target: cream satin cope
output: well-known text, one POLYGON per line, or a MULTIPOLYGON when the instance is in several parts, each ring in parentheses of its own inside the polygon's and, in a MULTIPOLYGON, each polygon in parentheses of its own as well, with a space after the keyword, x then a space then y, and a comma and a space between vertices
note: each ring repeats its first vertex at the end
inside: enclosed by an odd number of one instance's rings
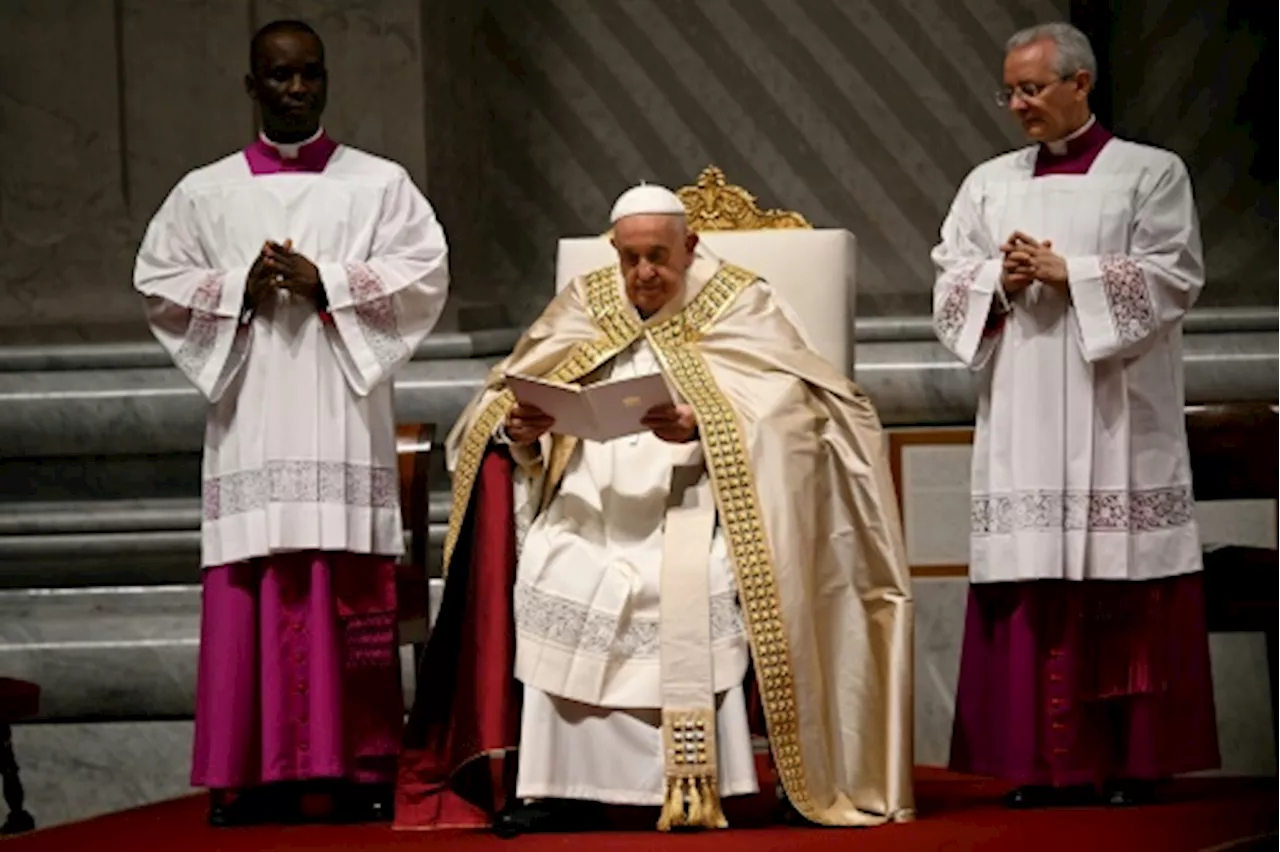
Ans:
MULTIPOLYGON (((853 383, 808 349, 767 285, 744 271, 721 265, 704 287, 705 274, 696 263, 678 313, 641 322, 625 299, 616 267, 578 278, 561 292, 492 375, 449 436, 448 457, 456 477, 445 568, 467 509, 479 459, 512 402, 501 381, 507 371, 581 381, 641 335, 654 347, 666 375, 696 410, 721 521, 728 533, 776 762, 791 801, 804 816, 820 824, 862 826, 912 819, 912 649, 913 603, 882 428, 872 404, 853 383)), ((541 481, 541 507, 552 497, 577 442, 560 436, 546 441, 539 456, 524 454, 516 460, 541 481)))

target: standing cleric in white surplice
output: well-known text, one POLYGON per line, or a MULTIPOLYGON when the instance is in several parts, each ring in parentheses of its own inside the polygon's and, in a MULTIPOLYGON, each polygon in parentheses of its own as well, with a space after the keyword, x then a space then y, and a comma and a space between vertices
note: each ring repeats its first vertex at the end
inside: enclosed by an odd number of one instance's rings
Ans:
POLYGON ((171 193, 149 228, 138 257, 135 281, 147 300, 151 328, 183 372, 211 402, 204 457, 203 565, 219 565, 282 550, 309 548, 395 555, 402 551, 391 380, 439 317, 447 292, 446 240, 432 209, 400 165, 330 141, 323 135, 302 148, 309 160, 312 146, 332 151, 320 171, 281 171, 274 166, 288 153, 268 140, 188 174, 171 193), (250 316, 243 309, 246 276, 268 234, 288 235, 296 251, 315 260, 327 307, 278 288, 250 316))
POLYGON ((254 35, 246 88, 257 105, 263 132, 249 148, 185 175, 152 220, 138 254, 134 286, 145 298, 152 332, 209 403, 204 447, 202 537, 203 597, 192 784, 213 789, 210 822, 223 825, 299 816, 299 799, 277 782, 343 781, 335 815, 342 819, 388 819, 403 713, 396 642, 395 560, 403 552, 392 379, 441 315, 448 288, 447 241, 430 205, 399 165, 333 142, 320 127, 327 82, 323 46, 311 27, 296 21, 276 21, 254 35))
POLYGON ((1183 425, 1181 320, 1203 286, 1203 266, 1191 183, 1181 159, 1166 151, 1112 138, 1100 149, 1086 174, 1036 174, 1037 149, 1022 149, 981 165, 965 180, 943 229, 943 241, 932 255, 940 272, 935 292, 935 322, 940 340, 967 364, 983 373, 973 474, 974 541, 971 570, 977 583, 1027 579, 1145 579, 1197 571, 1201 567, 1183 425), (1030 287, 993 329, 988 321, 994 306, 999 313, 1002 236, 1019 230, 1049 238, 1066 260, 1068 293, 1043 285, 1030 287))
POLYGON ((952 747, 952 768, 1016 781, 1010 804, 1025 806, 1086 801, 1101 786, 1113 805, 1146 799, 1154 780, 1218 764, 1201 579, 1202 564, 1185 434, 1181 323, 1204 285, 1204 266, 1192 186, 1184 163, 1171 152, 1114 138, 1091 114, 1087 102, 1096 66, 1087 38, 1068 24, 1052 24, 1019 33, 1009 41, 1002 98, 1036 144, 983 163, 965 179, 942 226, 941 242, 935 249, 934 326, 941 342, 978 374, 980 387, 972 472, 970 593, 952 747))

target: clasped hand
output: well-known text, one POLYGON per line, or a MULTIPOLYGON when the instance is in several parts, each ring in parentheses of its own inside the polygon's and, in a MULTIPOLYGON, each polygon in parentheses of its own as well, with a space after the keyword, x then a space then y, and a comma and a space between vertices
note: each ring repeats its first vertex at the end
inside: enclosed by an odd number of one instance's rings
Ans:
MULTIPOLYGON (((651 407, 640 422, 661 440, 671 443, 686 443, 695 439, 697 435, 696 416, 692 407, 686 404, 667 404, 651 407)), ((504 425, 507 437, 512 443, 523 446, 533 444, 552 428, 554 421, 552 417, 534 406, 517 403, 507 415, 504 425)))
POLYGON ((282 244, 267 241, 249 271, 246 282, 247 296, 250 307, 255 309, 268 294, 277 290, 283 290, 314 301, 321 292, 320 277, 317 267, 305 256, 293 250, 291 239, 282 244))
POLYGON ((1067 268, 1065 259, 1052 251, 1051 240, 1038 241, 1020 231, 1015 231, 1000 248, 1003 258, 1001 283, 1007 295, 1012 296, 1029 286, 1034 280, 1059 290, 1065 290, 1068 280, 1067 268))

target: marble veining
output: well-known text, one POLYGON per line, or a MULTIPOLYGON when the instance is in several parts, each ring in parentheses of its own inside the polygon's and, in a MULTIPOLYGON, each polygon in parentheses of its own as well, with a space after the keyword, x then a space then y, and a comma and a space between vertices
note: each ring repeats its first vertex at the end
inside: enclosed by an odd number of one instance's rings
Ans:
MULTIPOLYGON (((0 453, 7 457, 198 452, 203 438, 204 402, 176 368, 0 373, 0 453)), ((855 379, 876 404, 884 423, 922 425, 972 421, 976 406, 976 378, 936 341, 866 343, 858 348, 855 379)), ((1185 339, 1186 396, 1190 403, 1275 399, 1278 378, 1276 333, 1190 334, 1185 339)), ((447 430, 480 386, 496 358, 412 361, 396 379, 397 418, 402 422, 432 422, 447 430)))

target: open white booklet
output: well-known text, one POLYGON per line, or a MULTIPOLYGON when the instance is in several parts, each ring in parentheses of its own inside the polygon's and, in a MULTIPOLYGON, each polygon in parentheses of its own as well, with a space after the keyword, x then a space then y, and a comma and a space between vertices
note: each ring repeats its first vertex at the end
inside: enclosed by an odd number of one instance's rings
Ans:
POLYGON ((647 431, 640 421, 650 409, 659 405, 673 403, 673 397, 661 372, 637 377, 605 381, 583 386, 564 384, 513 374, 506 375, 506 383, 520 403, 538 408, 554 419, 553 432, 592 441, 603 442, 647 431))

